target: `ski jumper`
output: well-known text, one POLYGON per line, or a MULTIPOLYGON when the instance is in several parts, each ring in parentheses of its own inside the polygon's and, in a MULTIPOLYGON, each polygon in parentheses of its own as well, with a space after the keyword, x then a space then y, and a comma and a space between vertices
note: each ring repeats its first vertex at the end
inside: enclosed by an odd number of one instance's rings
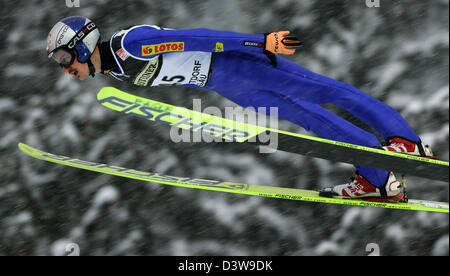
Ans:
MULTIPOLYGON (((278 56, 273 56, 271 61, 264 51, 265 34, 244 34, 206 29, 177 30, 165 29, 148 25, 138 25, 115 33, 110 40, 110 48, 118 68, 108 73, 117 79, 142 86, 177 85, 200 88, 214 91, 243 107, 266 107, 267 112, 272 107, 278 107, 278 116, 313 132, 322 138, 371 147, 382 147, 375 135, 361 129, 324 108, 320 104, 333 104, 347 111, 377 131, 386 141, 392 137, 401 137, 418 143, 420 139, 397 111, 374 98, 349 85, 312 72, 288 60, 278 56)), ((388 177, 388 171, 356 166, 357 171, 375 186, 380 187, 384 185, 388 177)))

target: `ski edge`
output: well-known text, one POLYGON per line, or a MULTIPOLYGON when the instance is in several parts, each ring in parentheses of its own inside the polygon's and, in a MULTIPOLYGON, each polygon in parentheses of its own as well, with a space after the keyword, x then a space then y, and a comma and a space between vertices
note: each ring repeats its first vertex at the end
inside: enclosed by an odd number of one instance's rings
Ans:
POLYGON ((266 186, 210 180, 171 176, 129 169, 117 166, 86 161, 74 158, 57 155, 39 150, 23 143, 19 143, 18 148, 24 153, 31 157, 45 161, 86 170, 138 180, 181 187, 231 193, 272 198, 304 201, 366 207, 373 207, 404 210, 449 213, 449 208, 448 203, 427 201, 423 200, 412 200, 408 203, 398 203, 372 202, 360 200, 320 197, 316 191, 287 188, 271 186, 266 186))

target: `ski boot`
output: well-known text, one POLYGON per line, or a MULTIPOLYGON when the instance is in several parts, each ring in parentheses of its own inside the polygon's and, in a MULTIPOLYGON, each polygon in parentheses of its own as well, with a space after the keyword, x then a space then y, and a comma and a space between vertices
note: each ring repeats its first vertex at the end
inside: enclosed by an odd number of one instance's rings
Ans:
POLYGON ((319 191, 319 195, 325 197, 329 197, 345 199, 359 199, 367 201, 394 202, 407 202, 406 192, 404 188, 405 181, 399 182, 391 171, 386 182, 381 188, 374 186, 365 178, 357 173, 355 177, 352 177, 350 183, 340 185, 330 188, 325 188, 319 191))
POLYGON ((435 156, 434 155, 431 149, 428 145, 425 145, 421 142, 416 143, 399 137, 389 139, 388 145, 383 147, 384 150, 395 152, 403 153, 427 158, 439 160, 439 157, 435 156))

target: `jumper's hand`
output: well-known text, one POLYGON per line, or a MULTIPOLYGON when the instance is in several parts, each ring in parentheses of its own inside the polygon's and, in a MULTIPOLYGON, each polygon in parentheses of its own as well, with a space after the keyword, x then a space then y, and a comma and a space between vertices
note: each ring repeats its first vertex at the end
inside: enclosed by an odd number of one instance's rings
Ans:
POLYGON ((295 53, 295 50, 303 46, 303 42, 299 41, 295 36, 289 36, 290 31, 281 31, 279 32, 274 32, 266 35, 266 41, 265 50, 266 50, 274 54, 280 54, 291 55, 295 53))

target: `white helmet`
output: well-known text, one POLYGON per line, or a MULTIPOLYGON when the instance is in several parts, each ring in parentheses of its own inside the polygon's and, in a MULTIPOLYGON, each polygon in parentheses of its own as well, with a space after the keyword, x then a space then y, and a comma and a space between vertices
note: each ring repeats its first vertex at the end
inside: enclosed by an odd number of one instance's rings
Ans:
POLYGON ((79 16, 74 16, 63 19, 54 25, 47 37, 47 53, 48 57, 54 59, 59 64, 64 67, 68 67, 73 63, 75 56, 80 63, 87 63, 91 66, 90 58, 100 40, 100 33, 94 22, 85 17, 79 16))

